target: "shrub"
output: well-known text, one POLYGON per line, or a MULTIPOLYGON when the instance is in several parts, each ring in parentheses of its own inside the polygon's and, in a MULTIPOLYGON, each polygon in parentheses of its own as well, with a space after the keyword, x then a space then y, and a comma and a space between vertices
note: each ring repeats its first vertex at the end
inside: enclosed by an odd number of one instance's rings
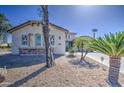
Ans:
POLYGON ((69 49, 69 53, 73 53, 77 52, 76 48, 74 47, 73 47, 69 49))
POLYGON ((8 46, 0 46, 0 48, 11 48, 11 45, 9 44, 6 45, 8 46))

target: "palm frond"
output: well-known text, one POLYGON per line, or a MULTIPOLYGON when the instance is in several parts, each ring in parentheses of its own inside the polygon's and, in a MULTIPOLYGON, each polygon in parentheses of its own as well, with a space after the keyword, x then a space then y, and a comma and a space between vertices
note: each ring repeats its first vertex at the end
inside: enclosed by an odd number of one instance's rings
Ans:
POLYGON ((95 50, 103 53, 110 56, 119 57, 124 56, 124 32, 119 32, 115 34, 110 33, 109 35, 105 35, 103 38, 99 38, 95 40, 94 39, 92 43, 91 41, 91 48, 93 48, 95 50))

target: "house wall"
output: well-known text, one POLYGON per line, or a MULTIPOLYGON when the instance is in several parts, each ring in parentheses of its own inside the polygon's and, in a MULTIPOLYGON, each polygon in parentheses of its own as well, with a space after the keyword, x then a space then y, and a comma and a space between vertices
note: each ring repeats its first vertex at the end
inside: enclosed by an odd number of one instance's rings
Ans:
POLYGON ((73 41, 76 37, 76 35, 74 34, 68 33, 67 36, 66 41, 73 41))
MULTIPOLYGON (((35 48, 33 49, 37 48, 35 45, 35 36, 34 38, 35 34, 39 33, 40 34, 41 34, 42 41, 41 42, 41 48, 44 48, 44 40, 42 27, 41 23, 40 25, 34 24, 33 26, 29 25, 20 29, 17 30, 19 31, 14 31, 12 34, 12 50, 13 54, 19 54, 19 48, 35 48), (33 45, 32 43, 31 47, 27 46, 22 46, 21 42, 21 38, 22 34, 27 34, 27 36, 30 32, 31 33, 33 34, 32 38, 33 36, 33 45)), ((55 48, 54 49, 54 53, 57 54, 64 54, 65 52, 65 32, 60 30, 60 29, 55 28, 57 27, 50 26, 50 35, 55 35, 55 45, 51 47, 55 48), (61 40, 59 40, 59 36, 61 36, 61 40)))

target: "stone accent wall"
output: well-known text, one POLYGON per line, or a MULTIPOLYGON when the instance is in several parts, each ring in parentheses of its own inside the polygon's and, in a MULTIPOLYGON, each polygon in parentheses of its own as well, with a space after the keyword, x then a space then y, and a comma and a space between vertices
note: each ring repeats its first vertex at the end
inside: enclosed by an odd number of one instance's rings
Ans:
POLYGON ((44 55, 45 53, 45 49, 41 48, 39 49, 27 48, 20 48, 19 50, 19 54, 22 55, 44 55))

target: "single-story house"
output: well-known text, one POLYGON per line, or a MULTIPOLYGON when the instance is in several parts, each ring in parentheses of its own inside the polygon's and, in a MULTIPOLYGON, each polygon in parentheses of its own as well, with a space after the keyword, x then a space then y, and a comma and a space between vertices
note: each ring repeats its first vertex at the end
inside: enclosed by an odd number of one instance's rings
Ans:
MULTIPOLYGON (((37 55, 41 54, 44 54, 45 52, 45 47, 43 34, 42 23, 43 22, 39 21, 31 20, 33 21, 29 21, 22 24, 18 26, 12 28, 7 31, 12 34, 12 53, 15 54, 32 54, 30 55, 39 54, 37 55)), ((68 30, 64 28, 51 23, 49 24, 50 34, 50 44, 53 49, 53 53, 56 54, 65 54, 66 48, 66 36, 69 31, 68 30)))

